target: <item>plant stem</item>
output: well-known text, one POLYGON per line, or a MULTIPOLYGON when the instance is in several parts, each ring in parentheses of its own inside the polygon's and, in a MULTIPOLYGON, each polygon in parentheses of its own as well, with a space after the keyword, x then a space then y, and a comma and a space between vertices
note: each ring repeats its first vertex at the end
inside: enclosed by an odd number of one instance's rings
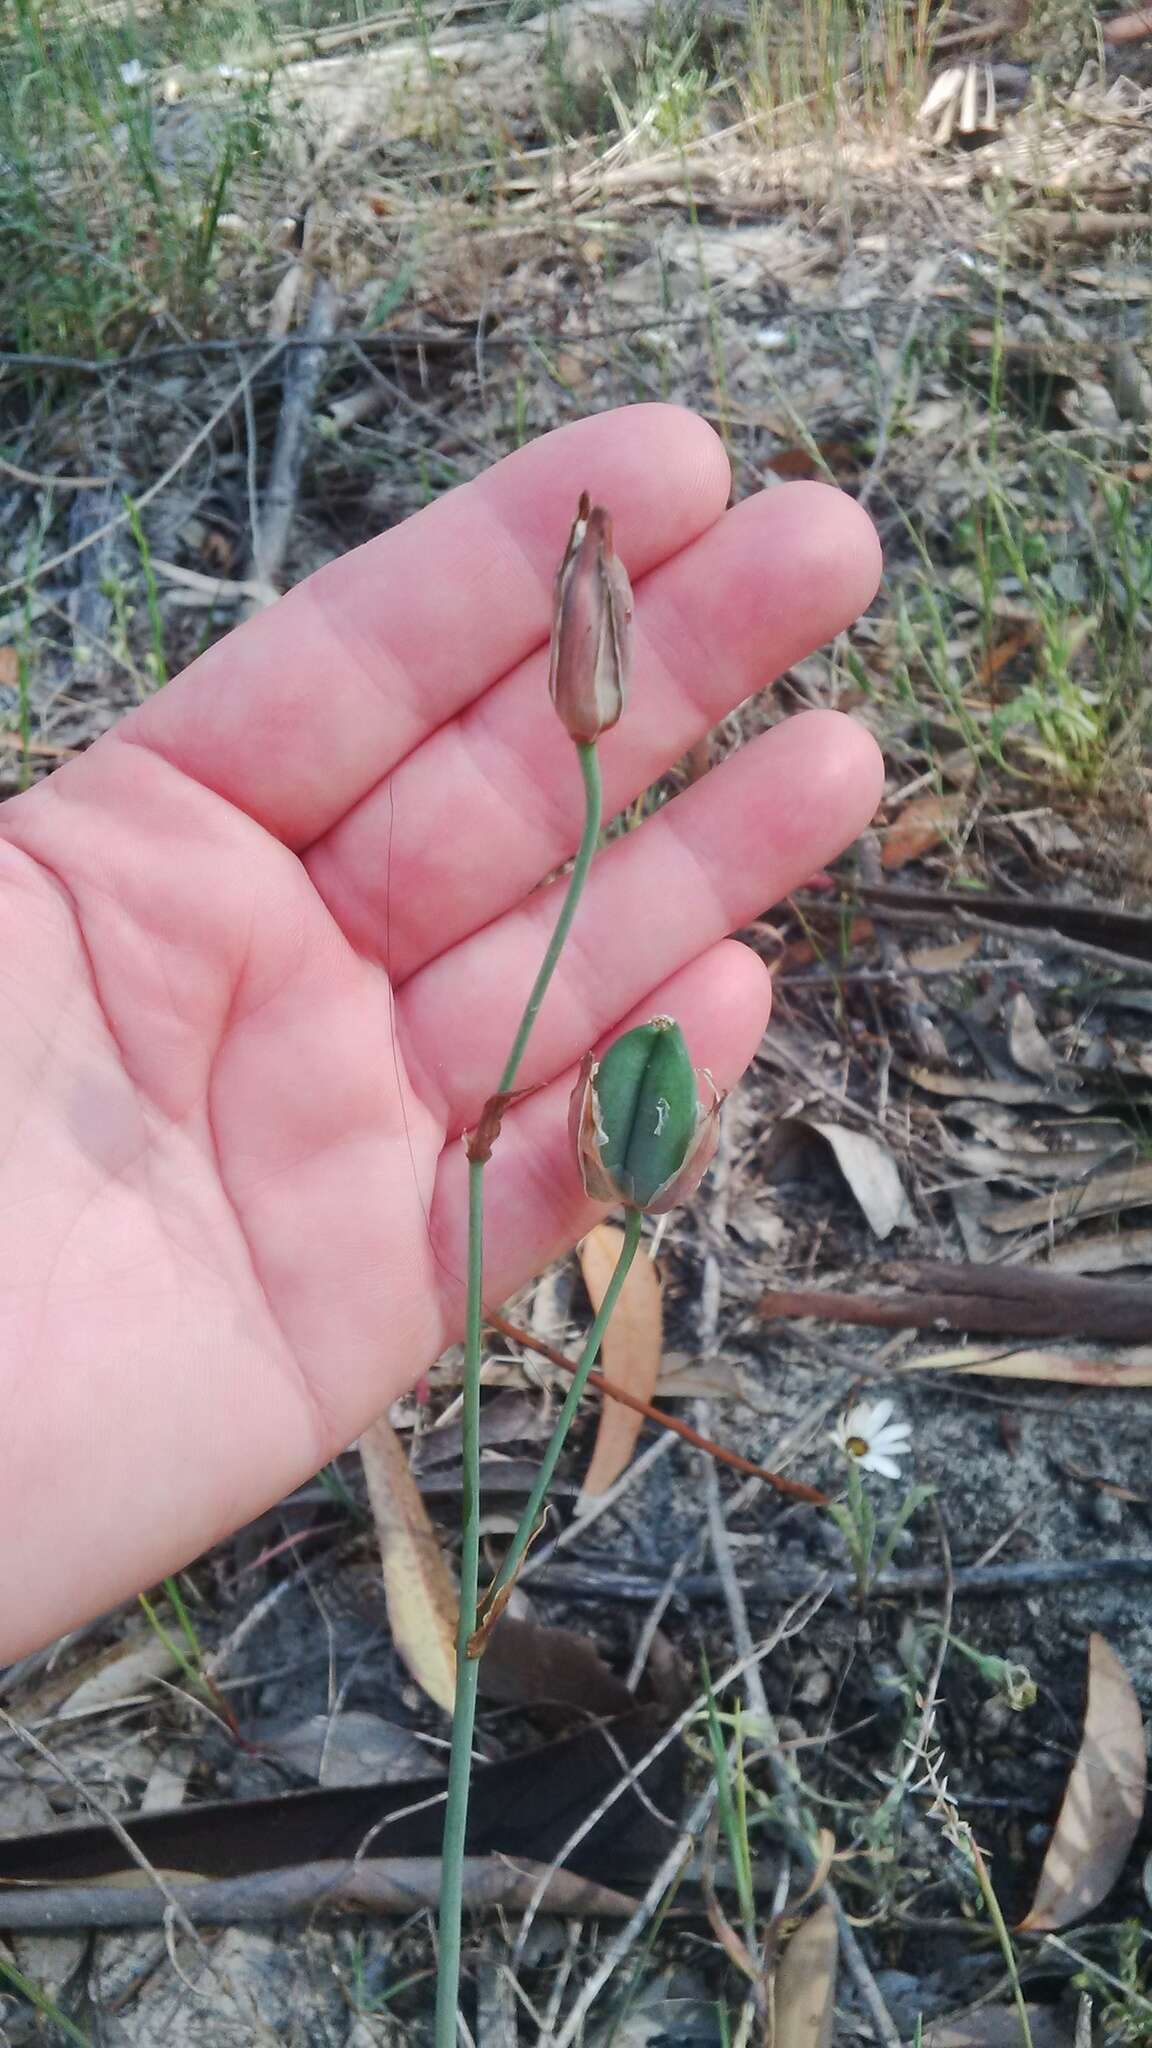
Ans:
POLYGON ((506 1554, 492 1583, 491 1594, 501 1590, 516 1574, 534 1534, 544 1500, 569 1429, 595 1363, 606 1329, 641 1240, 643 1212, 631 1209, 627 1212, 623 1241, 618 1260, 597 1315, 592 1324, 563 1405, 542 1460, 534 1487, 506 1554))
POLYGON ((480 1539, 479 1462, 480 1376, 482 1344, 483 1204, 483 1161, 468 1161, 468 1286, 462 1419, 463 1465, 461 1578, 456 1650, 456 1682, 448 1789, 442 1848, 435 2048, 455 2048, 462 1936, 463 1874, 479 1664, 467 1654, 468 1641, 476 1626, 480 1539))
MULTIPOLYGON (((462 1537, 456 1687, 442 1854, 435 2048, 456 2048, 458 1995, 462 1942, 462 1886, 479 1669, 479 1659, 467 1656, 467 1645, 476 1628, 479 1582, 480 1526, 480 1376, 482 1356, 483 1270, 483 1160, 469 1160, 467 1292, 462 1430, 462 1537)), ((585 825, 557 923, 535 980, 497 1088, 500 1095, 511 1091, 531 1032, 567 936, 598 844, 602 814, 602 788, 595 743, 576 743, 585 791, 585 825)), ((555 1456, 542 1481, 541 1496, 555 1464, 555 1456)))
POLYGON ((559 917, 529 997, 508 1058, 498 1084, 498 1092, 505 1093, 512 1089, 531 1032, 569 931, 599 839, 602 811, 601 779, 595 743, 575 742, 584 783, 586 811, 584 829, 559 917))

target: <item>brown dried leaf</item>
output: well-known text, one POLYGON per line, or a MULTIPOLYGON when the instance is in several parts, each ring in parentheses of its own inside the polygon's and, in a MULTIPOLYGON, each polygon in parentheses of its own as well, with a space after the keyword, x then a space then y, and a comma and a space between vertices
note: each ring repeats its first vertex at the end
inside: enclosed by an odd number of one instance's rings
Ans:
POLYGON ((449 1570, 397 1435, 387 1417, 381 1415, 360 1438, 359 1447, 380 1548, 385 1597, 395 1646, 413 1677, 439 1706, 451 1713, 455 1697, 457 1598, 449 1570))
POLYGON ((983 943, 983 934, 975 933, 966 938, 946 944, 933 944, 920 947, 909 951, 907 956, 909 966, 918 971, 939 971, 962 968, 979 952, 983 943))
POLYGON ((319 1784, 327 1786, 402 1784, 436 1774, 440 1761, 435 1751, 430 1751, 408 1730, 367 1711, 345 1710, 334 1716, 318 1713, 295 1726, 262 1736, 260 1748, 319 1784))
POLYGON ((946 1073, 920 1066, 908 1068, 908 1076, 917 1086, 933 1094, 961 1099, 981 1100, 1006 1105, 1058 1102, 1062 1112, 1080 1114, 1097 1106, 1099 1098, 1080 1095, 1064 1097, 1039 1081, 989 1079, 979 1076, 946 1073))
POLYGON ((1055 1055, 1039 1028, 1033 1007, 1026 993, 1019 991, 1010 1000, 1007 1011, 1007 1028, 1009 1047, 1013 1061, 1025 1072, 1046 1079, 1055 1075, 1057 1066, 1055 1055))
POLYGON ((589 1636, 569 1629, 549 1627, 505 1610, 494 1622, 480 1663, 479 1690, 485 1698, 509 1704, 571 1709, 581 1716, 608 1719, 628 1712, 635 1704, 634 1697, 605 1662, 589 1636))
MULTIPOLYGON (((641 1400, 651 1402, 662 1363, 662 1305, 659 1279, 653 1261, 642 1256, 633 1262, 604 1338, 601 1362, 605 1376, 641 1400)), ((645 1418, 620 1403, 606 1398, 602 1403, 596 1441, 577 1510, 607 1491, 630 1461, 645 1418)), ((624 1232, 614 1225, 599 1224, 585 1238, 578 1249, 581 1271, 592 1306, 598 1312, 618 1260, 624 1232)))
POLYGON ((841 1173, 877 1238, 886 1239, 896 1227, 906 1227, 913 1218, 895 1160, 888 1147, 876 1138, 841 1125, 803 1117, 785 1117, 776 1124, 765 1157, 766 1166, 773 1167, 793 1158, 801 1147, 815 1138, 830 1150, 841 1173))
POLYGON ((1132 1267, 1152 1265, 1152 1228, 1113 1232, 1092 1236, 1078 1234, 1065 1245, 1054 1247, 1049 1253, 1048 1264, 1058 1271, 1088 1274, 1113 1272, 1132 1267))
POLYGON ((1085 1184, 990 1210, 984 1220, 987 1228, 1000 1233, 1043 1226, 1057 1220, 1092 1216, 1152 1204, 1152 1161, 1144 1160, 1111 1172, 1096 1175, 1085 1184))
POLYGON ((835 1912, 830 1905, 822 1905, 805 1920, 790 1940, 777 1969, 775 1978, 773 2048, 830 2048, 833 2028, 838 1940, 835 1912))
POLYGON ((886 872, 895 872, 941 843, 959 822, 969 801, 964 794, 943 795, 932 793, 914 800, 905 806, 896 821, 881 834, 881 865, 886 872))
POLYGON ((960 1346, 952 1350, 915 1357, 898 1369, 906 1371, 933 1369, 958 1371, 981 1376, 1034 1379, 1067 1384, 1135 1388, 1152 1386, 1152 1346, 1132 1347, 1105 1357, 1084 1357, 1056 1351, 1033 1349, 1006 1351, 996 1347, 960 1346))
POLYGON ((985 690, 1005 666, 1019 655, 1038 634, 1038 622, 1030 620, 1006 634, 990 649, 979 665, 976 678, 977 686, 985 690))
POLYGON ((1132 1683, 1114 1651, 1101 1635, 1090 1636, 1088 1694, 1081 1742, 1029 1913, 1020 1924, 1020 1931, 1059 1930, 1085 1915, 1106 1898, 1124 1866, 1142 1819, 1146 1792, 1146 1750, 1141 1711, 1132 1683))
POLYGON ((67 1719, 104 1709, 150 1689, 156 1680, 167 1676, 179 1668, 178 1660, 172 1648, 156 1635, 150 1635, 122 1647, 118 1654, 82 1680, 60 1707, 59 1719, 67 1719))
POLYGON ((18 685, 20 663, 17 649, 9 644, 0 645, 0 686, 13 689, 18 685))

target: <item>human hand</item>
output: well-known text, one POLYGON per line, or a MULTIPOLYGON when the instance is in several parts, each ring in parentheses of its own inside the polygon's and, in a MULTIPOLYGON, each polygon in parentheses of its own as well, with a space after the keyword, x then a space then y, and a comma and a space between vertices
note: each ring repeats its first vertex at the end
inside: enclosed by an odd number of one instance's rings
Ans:
MULTIPOLYGON (((52 780, 0 807, 0 1190, 7 1240, 0 1289, 0 1658, 9 1659, 173 1569, 276 1500, 343 1447, 461 1333, 466 1130, 494 1085, 557 909, 556 889, 536 887, 574 848, 582 821, 580 776, 545 689, 552 578, 582 488, 609 507, 638 594, 635 683, 625 719, 601 743, 607 815, 619 810, 743 698, 847 624, 874 594, 879 554, 865 515, 824 486, 793 485, 725 512, 728 466, 713 432, 692 415, 654 405, 591 418, 534 444, 315 577, 234 634, 52 780)), ((487 1177, 487 1298, 502 1301, 595 1219, 567 1150, 566 1104, 583 1051, 630 1022, 670 1011, 721 1085, 735 1081, 762 1036, 770 994, 760 960, 723 937, 803 881, 865 826, 880 792, 880 760, 869 737, 837 714, 809 712, 768 731, 599 857, 521 1073, 532 1094, 509 1113, 487 1177)))

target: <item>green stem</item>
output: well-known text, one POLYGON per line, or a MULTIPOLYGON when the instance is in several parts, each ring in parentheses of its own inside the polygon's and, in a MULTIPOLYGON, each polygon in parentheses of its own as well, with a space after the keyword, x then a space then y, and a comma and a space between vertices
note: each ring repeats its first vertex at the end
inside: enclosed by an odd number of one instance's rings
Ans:
POLYGON ((567 1435, 599 1352, 604 1335, 641 1240, 643 1212, 631 1209, 627 1212, 623 1241, 617 1263, 599 1309, 592 1324, 563 1405, 542 1460, 534 1487, 506 1554, 493 1581, 491 1591, 496 1592, 515 1576, 534 1534, 547 1491, 567 1435))
MULTIPOLYGON (((482 1357, 483 1262, 483 1161, 469 1161, 467 1292, 462 1430, 463 1499, 456 1690, 442 1854, 435 2048, 456 2048, 458 1996, 462 1947, 463 1872, 480 1659, 467 1656, 467 1645, 477 1626, 480 1541, 480 1376, 482 1357)), ((558 919, 497 1087, 500 1094, 511 1091, 531 1032, 566 939, 598 844, 602 814, 602 788, 595 743, 576 743, 585 790, 585 826, 558 919)), ((541 1497, 556 1461, 553 1456, 540 1489, 541 1497)))
POLYGON ((455 2048, 462 1937, 463 1875, 479 1665, 466 1651, 476 1626, 480 1544, 479 1451, 483 1252, 483 1161, 468 1162, 468 1280, 462 1420, 463 1467, 461 1580, 456 1650, 456 1682, 448 1788, 442 1849, 435 2048, 455 2048))
POLYGON ((498 1086, 498 1093, 506 1093, 512 1088, 531 1032, 569 931, 599 839, 602 813, 601 777, 595 743, 575 742, 584 782, 586 813, 583 833, 559 917, 531 992, 498 1086))

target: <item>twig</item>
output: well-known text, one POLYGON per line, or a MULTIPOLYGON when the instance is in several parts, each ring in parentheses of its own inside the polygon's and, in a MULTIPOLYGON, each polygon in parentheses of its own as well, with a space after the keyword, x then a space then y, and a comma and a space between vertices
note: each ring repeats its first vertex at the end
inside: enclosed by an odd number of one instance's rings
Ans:
POLYGON ((295 511, 306 444, 323 362, 323 351, 315 345, 332 334, 341 301, 327 278, 319 272, 315 275, 304 337, 311 345, 288 359, 283 385, 282 403, 271 466, 257 531, 253 533, 251 577, 271 595, 279 581, 295 511))
MULTIPOLYGON (((948 1065, 948 1049, 931 1013, 923 987, 910 967, 896 938, 885 926, 878 909, 874 914, 873 922, 884 965, 904 987, 898 1004, 922 1060, 934 1065, 948 1065)), ((874 833, 864 834, 859 846, 860 870, 865 883, 873 892, 881 887, 882 870, 878 842, 874 833)))
POLYGON ((908 1747, 909 1753, 899 1775, 899 1784, 908 1788, 914 1772, 929 1749, 939 1698, 939 1689, 951 1635, 955 1590, 955 1579, 947 1530, 937 1500, 932 1502, 941 1554, 942 1601, 937 1644, 927 1682, 923 1689, 920 1719, 916 1735, 908 1747))
MULTIPOLYGON (((955 1597, 995 1596, 1025 1590, 1045 1591, 1073 1585, 1118 1583, 1152 1578, 1152 1555, 1114 1556, 1095 1558, 1022 1561, 984 1567, 958 1567, 953 1574, 955 1597)), ((580 1600, 612 1599, 631 1604, 646 1604, 659 1596, 664 1584, 662 1577, 643 1571, 602 1570, 586 1565, 558 1564, 549 1567, 541 1590, 580 1600)), ((744 1591, 762 1598, 793 1600, 819 1592, 834 1601, 848 1603, 856 1599, 856 1575, 846 1572, 824 1574, 779 1568, 744 1591)), ((940 1569, 886 1571, 870 1583, 869 1596, 900 1600, 943 1591, 947 1581, 940 1569)), ((718 1574, 694 1573, 681 1580, 679 1591, 688 1599, 703 1601, 723 1598, 723 1588, 718 1574)))
POLYGON ((910 1291, 886 1296, 807 1289, 771 1289, 761 1297, 757 1311, 769 1321, 801 1318, 889 1329, 947 1330, 1026 1337, 1087 1337, 1100 1342, 1135 1344, 1152 1340, 1152 1294, 1145 1284, 1051 1273, 1042 1267, 993 1267, 962 1262, 928 1261, 896 1264, 883 1275, 910 1291))
MULTIPOLYGON (((742 1473, 759 1479, 780 1493, 817 1505, 825 1504, 826 1497, 816 1489, 770 1471, 720 1445, 685 1422, 645 1401, 603 1374, 591 1372, 587 1381, 610 1398, 642 1415, 655 1426, 671 1431, 715 1459, 742 1473)), ((490 1312, 485 1315, 488 1323, 501 1334, 544 1357, 568 1373, 575 1373, 576 1365, 563 1351, 497 1313, 490 1312)))
POLYGON ((114 477, 78 477, 29 471, 1 456, 0 457, 0 472, 25 485, 45 489, 57 488, 67 490, 103 489, 114 482, 114 477))
POLYGON ((893 923, 916 926, 935 925, 944 919, 972 930, 1003 935, 1025 945, 1063 951, 1106 967, 1147 978, 1152 975, 1152 916, 1104 906, 1055 900, 1032 902, 1027 899, 981 897, 979 911, 972 908, 970 899, 955 891, 926 892, 866 882, 856 890, 861 906, 893 923), (1102 946, 1085 934, 1103 931, 1114 940, 1114 948, 1102 946))
POLYGON ((603 1494, 595 1498, 577 1519, 571 1520, 550 1543, 538 1545, 528 1554, 520 1574, 521 1584, 546 1570, 557 1552, 583 1540, 589 1527, 603 1515, 613 1511, 621 1498, 643 1478, 650 1468, 675 1447, 676 1437, 667 1433, 655 1439, 632 1461, 614 1484, 603 1494))
MULTIPOLYGON (((0 1888, 0 1926, 9 1931, 101 1929, 161 1925, 172 1906, 186 1922, 209 1926, 270 1922, 323 1912, 360 1912, 408 1915, 436 1906, 442 1869, 438 1856, 357 1861, 327 1860, 232 1878, 169 1885, 164 1895, 124 1884, 0 1888)), ((634 1909, 634 1899, 566 1871, 542 1872, 542 1865, 493 1857, 465 1859, 464 1896, 470 1910, 521 1910, 534 1894, 542 1873, 549 1880, 543 1898, 544 1909, 552 1914, 618 1918, 634 1909)))
POLYGON ((700 1796, 690 1814, 685 1826, 652 1879, 638 1907, 602 1956, 599 1965, 582 1989, 563 2026, 554 2038, 554 2048, 568 2048, 580 2036, 584 2020, 603 1988, 609 1982, 657 1910, 666 1893, 679 1879, 691 1857, 697 1838, 709 1819, 716 1797, 716 1785, 713 1780, 700 1796))
POLYGON ((907 962, 902 966, 854 969, 801 969, 773 975, 774 988, 799 992, 807 988, 838 988, 843 985, 893 984, 915 978, 919 980, 954 979, 976 971, 1016 972, 1034 969, 1034 956, 968 960, 961 965, 933 966, 914 968, 907 962))

